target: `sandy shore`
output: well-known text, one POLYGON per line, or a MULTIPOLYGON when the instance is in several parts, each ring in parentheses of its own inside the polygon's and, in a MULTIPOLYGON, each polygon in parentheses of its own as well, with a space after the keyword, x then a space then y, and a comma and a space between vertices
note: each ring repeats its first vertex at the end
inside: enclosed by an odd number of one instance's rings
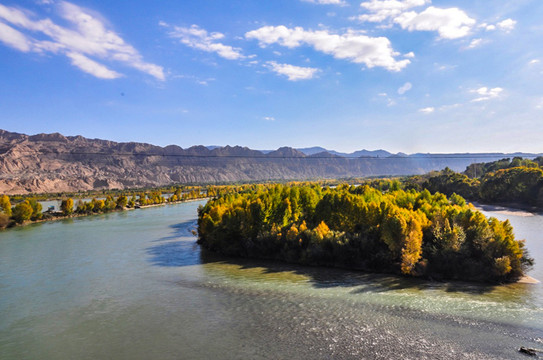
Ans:
POLYGON ((517 283, 528 284, 539 284, 540 282, 540 281, 530 276, 526 275, 525 275, 517 281, 517 283))

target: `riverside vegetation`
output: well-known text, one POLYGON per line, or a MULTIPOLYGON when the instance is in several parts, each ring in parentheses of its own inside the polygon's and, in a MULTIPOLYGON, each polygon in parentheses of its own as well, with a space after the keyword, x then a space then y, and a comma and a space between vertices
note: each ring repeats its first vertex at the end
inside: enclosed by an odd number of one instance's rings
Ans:
POLYGON ((488 204, 494 203, 511 205, 517 207, 543 209, 543 157, 538 157, 532 160, 515 157, 487 163, 477 163, 469 165, 463 173, 457 173, 447 168, 443 171, 430 173, 424 176, 415 176, 407 178, 402 181, 404 187, 418 190, 427 189, 432 192, 439 192, 449 195, 456 193, 472 201, 478 201, 488 204))
POLYGON ((198 220, 199 245, 207 249, 230 256, 273 259, 302 264, 344 267, 371 271, 399 273, 410 276, 497 282, 508 282, 518 280, 533 263, 522 241, 516 240, 509 222, 486 217, 467 203, 461 196, 454 194, 447 198, 444 194, 427 191, 401 190, 399 181, 388 181, 388 190, 384 192, 367 185, 356 186, 342 185, 336 188, 322 187, 318 184, 254 185, 243 191, 216 197, 199 209, 198 220))
POLYGON ((210 186, 206 187, 190 186, 183 187, 179 186, 161 190, 157 189, 149 191, 126 191, 120 192, 115 196, 111 194, 103 194, 105 199, 92 198, 90 201, 76 200, 70 197, 65 197, 61 202, 60 211, 44 211, 39 201, 47 199, 44 195, 32 197, 15 196, 17 204, 13 206, 10 197, 6 195, 0 195, 0 229, 20 224, 39 221, 50 220, 74 216, 81 216, 104 213, 161 204, 174 203, 190 200, 205 198, 209 196, 217 196, 230 192, 237 191, 238 186, 210 186), (162 190, 172 193, 167 199, 163 194, 162 190))

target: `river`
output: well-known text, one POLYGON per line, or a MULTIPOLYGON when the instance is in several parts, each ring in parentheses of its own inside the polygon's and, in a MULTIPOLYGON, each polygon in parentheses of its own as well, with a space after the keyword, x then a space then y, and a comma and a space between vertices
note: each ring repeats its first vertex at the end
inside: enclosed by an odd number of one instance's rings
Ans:
MULTIPOLYGON (((455 282, 443 283, 339 270, 296 266, 260 261, 244 261, 220 258, 200 251, 191 232, 196 226, 196 209, 201 201, 29 225, 0 232, 0 359, 397 359, 525 359, 517 350, 520 346, 543 348, 543 286, 526 284, 491 286, 455 282)), ((502 219, 509 218, 518 238, 524 238, 537 264, 529 275, 543 280, 543 216, 506 209, 484 208, 485 213, 502 219)))

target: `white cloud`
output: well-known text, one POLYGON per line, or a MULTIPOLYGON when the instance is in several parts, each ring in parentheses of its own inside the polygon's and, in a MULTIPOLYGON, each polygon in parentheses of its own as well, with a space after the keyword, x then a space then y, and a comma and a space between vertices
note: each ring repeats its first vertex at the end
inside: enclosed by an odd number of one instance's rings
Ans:
POLYGON ((502 88, 498 87, 494 88, 483 87, 469 91, 472 93, 474 93, 480 96, 472 100, 472 102, 477 102, 484 101, 492 99, 499 97, 503 90, 502 88))
POLYGON ((69 23, 68 28, 58 25, 49 19, 36 19, 32 13, 9 7, 0 4, 0 21, 4 22, 0 29, 0 40, 19 51, 40 53, 47 52, 69 56, 73 65, 84 71, 100 78, 112 79, 121 75, 109 69, 104 65, 99 63, 94 59, 90 59, 90 56, 103 60, 121 62, 128 66, 146 73, 160 80, 165 80, 163 68, 157 65, 144 62, 139 52, 106 26, 97 14, 93 15, 89 11, 68 2, 60 2, 56 8, 59 16, 69 23), (39 33, 41 37, 46 36, 46 40, 39 40, 32 37, 30 33, 39 33), (19 29, 12 29, 6 22, 19 29))
POLYGON ((268 61, 265 66, 278 74, 287 76, 289 81, 294 81, 312 79, 320 70, 315 68, 305 67, 301 67, 288 64, 280 64, 274 61, 268 61))
POLYGON ((407 82, 397 90, 398 94, 402 95, 404 94, 412 88, 412 84, 409 82, 407 82))
POLYGON ((357 19, 361 21, 376 22, 381 22, 387 19, 396 17, 402 13, 409 9, 427 4, 431 2, 430 0, 372 0, 363 2, 359 5, 370 12, 369 14, 363 14, 358 16, 357 19))
POLYGON ((431 0, 371 0, 360 3, 360 6, 369 12, 354 18, 361 21, 376 22, 383 22, 386 20, 392 21, 387 25, 382 26, 389 27, 394 23, 398 24, 404 29, 411 31, 437 31, 441 39, 455 39, 468 35, 472 27, 475 25, 476 21, 468 16, 463 10, 456 8, 439 8, 432 6, 428 7, 421 12, 411 11, 407 11, 413 8, 423 6, 431 3, 431 0))
MULTIPOLYGON (((241 49, 226 45, 216 41, 224 38, 224 34, 217 32, 210 33, 196 25, 193 25, 189 28, 174 26, 172 31, 168 34, 173 38, 179 39, 181 43, 190 47, 207 52, 213 52, 226 59, 232 60, 242 59, 246 57, 241 53, 241 49)), ((164 27, 169 27, 169 25, 163 22, 158 23, 164 27)))
POLYGON ((465 12, 457 8, 450 8, 444 9, 431 6, 420 13, 412 11, 403 13, 394 19, 394 22, 398 23, 403 29, 423 31, 437 31, 441 39, 454 39, 463 37, 468 35, 472 27, 476 21, 468 16, 465 12))
POLYGON ((499 29, 503 31, 508 32, 513 31, 517 23, 517 21, 510 18, 509 18, 494 24, 482 23, 477 27, 485 29, 487 31, 493 31, 499 29))
POLYGON ((434 113, 435 109, 434 107, 425 107, 427 108, 423 108, 419 109, 419 112, 426 114, 434 113))
POLYGON ((79 68, 83 71, 88 73, 96 77, 104 79, 113 79, 121 77, 122 75, 116 72, 109 69, 103 65, 98 63, 79 53, 72 52, 65 54, 70 58, 73 65, 79 68))
POLYGON ((414 58, 415 56, 414 52, 410 52, 403 55, 405 58, 414 58))
POLYGON ((343 0, 303 0, 301 1, 308 2, 317 4, 330 5, 346 5, 345 1, 343 0))
POLYGON ((540 60, 538 59, 533 59, 529 61, 529 65, 534 65, 540 63, 540 60))
POLYGON ((486 30, 487 31, 492 31, 496 30, 496 26, 492 24, 482 23, 479 26, 478 24, 478 28, 482 28, 486 30))
POLYGON ((399 71, 410 63, 408 59, 400 60, 395 59, 399 54, 392 49, 390 41, 385 37, 371 37, 355 32, 351 30, 341 35, 331 33, 326 30, 313 31, 304 29, 300 27, 290 28, 282 26, 266 26, 246 33, 246 39, 257 39, 262 47, 274 43, 290 48, 295 48, 305 44, 312 46, 316 50, 333 56, 338 59, 345 59, 355 63, 364 63, 368 68, 381 67, 391 71, 399 71))
POLYGON ((498 28, 504 31, 509 32, 513 30, 514 29, 517 22, 517 21, 514 20, 509 18, 507 19, 502 21, 496 24, 498 28))
POLYGON ((265 116, 267 117, 263 117, 263 120, 269 121, 273 121, 277 120, 275 118, 270 116, 265 116))
POLYGON ((479 38, 475 38, 477 39, 473 39, 467 47, 468 49, 472 49, 477 47, 481 45, 483 43, 483 39, 479 38))
POLYGON ((5 24, 0 22, 0 41, 6 45, 23 52, 27 52, 31 51, 32 47, 32 41, 30 40, 22 33, 5 24))

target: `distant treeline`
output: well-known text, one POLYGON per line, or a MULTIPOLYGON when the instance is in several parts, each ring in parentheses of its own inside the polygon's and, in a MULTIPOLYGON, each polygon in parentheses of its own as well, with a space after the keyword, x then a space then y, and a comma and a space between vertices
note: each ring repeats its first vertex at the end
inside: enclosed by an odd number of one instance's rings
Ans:
POLYGON ((111 194, 105 194, 105 199, 93 199, 89 201, 77 200, 64 196, 60 206, 60 211, 43 211, 42 204, 37 200, 45 198, 25 197, 14 197, 19 202, 12 206, 12 198, 6 195, 0 195, 0 229, 30 221, 48 220, 61 217, 96 214, 158 204, 170 203, 223 195, 229 192, 237 191, 244 187, 232 186, 218 186, 198 187, 194 186, 165 188, 169 195, 166 199, 161 190, 141 191, 126 191, 115 196, 111 194))
POLYGON ((216 197, 198 210, 198 242, 204 248, 230 256, 273 259, 302 264, 332 266, 437 278, 503 282, 519 279, 533 262, 529 257, 522 241, 515 240, 509 221, 502 222, 494 218, 487 219, 483 214, 467 204, 461 196, 454 194, 448 198, 439 192, 431 195, 430 191, 402 190, 400 181, 376 180, 368 184, 357 186, 341 185, 336 188, 324 187, 318 184, 266 185, 253 185, 243 191, 216 197), (386 190, 375 188, 386 185, 386 190))
POLYGON ((449 195, 456 193, 472 201, 478 201, 489 204, 493 203, 510 204, 514 206, 543 208, 543 157, 538 157, 533 160, 516 157, 512 159, 504 159, 493 162, 472 164, 462 173, 457 173, 447 168, 440 172, 435 172, 422 176, 414 176, 402 180, 402 188, 419 190, 426 189, 432 192, 439 192, 449 195))

